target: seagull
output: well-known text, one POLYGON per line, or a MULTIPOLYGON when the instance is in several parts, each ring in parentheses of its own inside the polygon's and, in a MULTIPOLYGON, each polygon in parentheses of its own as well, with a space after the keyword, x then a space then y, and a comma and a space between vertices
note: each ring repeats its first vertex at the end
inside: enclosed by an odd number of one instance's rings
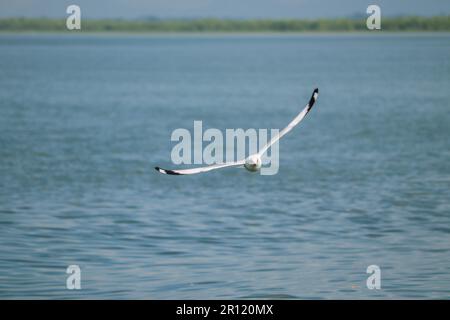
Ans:
POLYGON ((238 161, 212 165, 208 166, 188 169, 174 170, 165 169, 158 167, 154 167, 159 173, 170 175, 191 175, 228 167, 239 167, 244 166, 248 171, 253 172, 259 171, 262 165, 261 156, 275 143, 302 121, 304 118, 312 108, 318 97, 319 89, 315 88, 309 101, 303 110, 282 130, 274 137, 257 153, 253 154, 242 160, 238 161))

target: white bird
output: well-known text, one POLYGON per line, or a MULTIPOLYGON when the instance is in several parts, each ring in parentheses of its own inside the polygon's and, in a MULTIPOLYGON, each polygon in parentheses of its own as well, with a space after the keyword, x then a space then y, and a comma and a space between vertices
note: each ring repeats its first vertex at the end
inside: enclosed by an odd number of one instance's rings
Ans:
POLYGON ((190 169, 174 170, 163 169, 159 167, 154 167, 157 171, 163 174, 176 175, 188 175, 206 172, 217 169, 228 167, 233 167, 244 166, 248 171, 255 172, 260 170, 262 163, 261 156, 276 142, 287 133, 293 129, 297 124, 299 124, 312 108, 318 97, 319 88, 315 88, 313 93, 308 103, 302 111, 282 130, 274 137, 257 153, 250 155, 246 159, 234 162, 230 162, 222 164, 210 165, 210 166, 194 168, 190 169))

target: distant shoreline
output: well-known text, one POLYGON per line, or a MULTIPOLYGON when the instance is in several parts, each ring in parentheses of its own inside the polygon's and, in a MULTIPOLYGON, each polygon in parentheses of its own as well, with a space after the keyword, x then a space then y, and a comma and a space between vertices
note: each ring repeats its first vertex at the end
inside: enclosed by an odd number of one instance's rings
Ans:
MULTIPOLYGON (((94 20, 90 19, 82 20, 80 30, 69 31, 66 27, 66 19, 34 18, 2 18, 0 22, 0 33, 49 33, 121 33, 144 34, 254 34, 281 34, 318 33, 350 33, 369 32, 373 33, 381 32, 368 30, 366 26, 366 18, 354 18, 305 20, 293 19, 269 20, 268 19, 254 20, 208 19, 178 20, 133 20, 109 19, 94 20)), ((420 17, 410 17, 382 18, 381 31, 392 32, 450 32, 450 16, 420 17)))
POLYGON ((346 32, 284 32, 199 32, 112 32, 93 32, 73 31, 69 32, 47 31, 36 32, 30 31, 0 31, 0 37, 15 36, 27 36, 31 37, 36 36, 52 36, 83 37, 125 37, 174 38, 179 38, 183 37, 190 38, 209 38, 228 37, 243 38, 247 37, 251 38, 280 37, 325 37, 329 36, 344 37, 358 36, 377 37, 394 36, 411 37, 425 37, 450 35, 450 31, 407 31, 397 32, 393 31, 381 32, 358 31, 346 32))

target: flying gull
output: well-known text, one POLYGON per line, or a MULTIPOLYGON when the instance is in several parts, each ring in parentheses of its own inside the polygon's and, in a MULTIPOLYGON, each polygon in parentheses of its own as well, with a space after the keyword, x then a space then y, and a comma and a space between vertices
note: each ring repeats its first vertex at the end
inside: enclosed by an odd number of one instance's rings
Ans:
POLYGON ((257 153, 251 155, 244 159, 239 161, 213 165, 189 169, 174 170, 164 169, 158 167, 154 167, 157 171, 163 174, 174 175, 188 175, 201 173, 223 168, 228 167, 233 167, 244 166, 249 171, 254 172, 260 169, 262 164, 261 157, 270 147, 287 133, 292 130, 295 126, 299 124, 312 108, 317 99, 319 90, 316 87, 308 103, 302 111, 282 130, 274 137, 257 153))

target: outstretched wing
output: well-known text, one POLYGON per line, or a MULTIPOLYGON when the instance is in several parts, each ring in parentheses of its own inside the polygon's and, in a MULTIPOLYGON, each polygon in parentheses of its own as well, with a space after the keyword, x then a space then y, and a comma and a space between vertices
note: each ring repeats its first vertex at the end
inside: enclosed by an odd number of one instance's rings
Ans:
POLYGON ((163 174, 176 175, 188 175, 201 173, 206 172, 217 169, 228 167, 239 166, 244 165, 245 161, 246 160, 242 160, 242 161, 233 162, 222 164, 210 165, 210 166, 194 168, 190 169, 174 170, 163 169, 159 167, 155 167, 155 169, 159 172, 163 174))
POLYGON ((319 91, 317 87, 313 92, 311 97, 308 103, 302 111, 289 123, 287 127, 280 131, 278 135, 272 138, 258 153, 260 156, 264 154, 270 147, 272 145, 280 139, 287 133, 293 129, 297 124, 299 124, 312 108, 314 104, 317 99, 319 91))

